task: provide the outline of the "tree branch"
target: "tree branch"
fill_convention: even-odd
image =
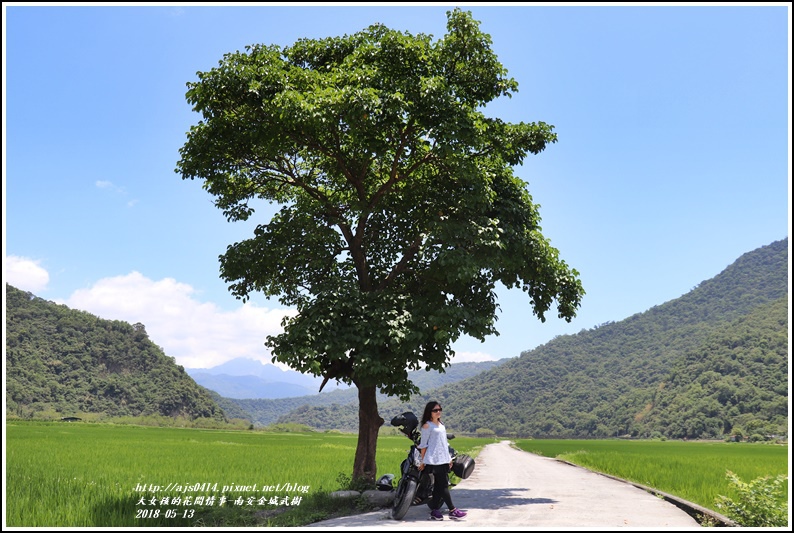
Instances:
[[[408,134],[413,132],[413,127],[408,127],[403,133],[400,140],[400,144],[395,153],[395,157],[392,163],[389,179],[379,187],[369,202],[368,209],[373,209],[384,195],[394,186],[394,184],[409,177],[417,168],[433,159],[435,155],[433,151],[435,143],[427,153],[427,154],[412,165],[402,174],[399,173],[399,163],[401,159],[400,155],[405,147],[406,141]]]
[[[399,262],[395,265],[387,276],[378,286],[378,290],[383,290],[399,275],[408,270],[407,265],[417,254],[424,239],[424,235],[420,234],[408,248],[403,255]]]

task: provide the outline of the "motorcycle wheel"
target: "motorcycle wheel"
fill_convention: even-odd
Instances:
[[[416,480],[412,478],[408,478],[401,481],[398,487],[391,515],[394,520],[401,520],[405,515],[412,504],[418,486]]]

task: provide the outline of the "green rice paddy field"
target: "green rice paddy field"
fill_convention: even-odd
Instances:
[[[275,433],[248,431],[167,428],[81,423],[10,421],[6,425],[6,525],[12,527],[86,527],[215,526],[207,517],[221,510],[232,516],[266,514],[284,506],[296,506],[315,495],[340,489],[340,476],[350,476],[357,435],[328,433]],[[787,473],[788,447],[767,445],[705,443],[598,441],[519,441],[524,449],[549,455],[559,455],[590,468],[609,472],[675,494],[712,509],[712,493],[731,495],[724,474],[727,468],[746,478]],[[378,445],[378,474],[397,473],[410,443],[404,436],[381,436]],[[460,437],[453,442],[458,451],[472,455],[491,440]],[[628,467],[625,472],[611,472],[615,465]],[[680,479],[689,480],[683,489],[677,486]]]
[[[737,474],[742,481],[748,482],[760,477],[788,474],[788,446],[763,443],[730,443],[718,441],[685,442],[681,441],[640,441],[615,439],[611,440],[519,440],[515,444],[523,450],[549,457],[555,457],[587,468],[591,470],[611,475],[668,493],[710,509],[715,510],[714,500],[719,494],[735,499],[739,498],[725,477],[727,469]]]
[[[300,505],[309,495],[340,490],[339,474],[350,477],[357,440],[357,435],[330,433],[273,433],[256,431],[188,429],[81,423],[9,421],[6,425],[6,525],[17,527],[51,526],[58,527],[117,527],[215,525],[205,517],[208,511],[220,511],[222,497],[227,514],[249,515],[271,511],[285,505]],[[379,473],[397,473],[411,443],[405,436],[384,436],[379,439],[377,461]],[[466,452],[483,445],[479,439],[457,438],[454,443],[459,451]]]

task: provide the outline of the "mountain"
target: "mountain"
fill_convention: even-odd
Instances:
[[[265,364],[255,359],[240,357],[210,368],[185,368],[189,374],[198,373],[217,375],[240,376],[255,376],[266,382],[281,382],[308,388],[318,388],[322,380],[314,377],[291,370],[284,370],[272,364]]]
[[[261,398],[270,399],[303,396],[317,393],[323,379],[290,370],[284,370],[272,364],[264,364],[257,360],[246,358],[236,358],[222,364],[209,368],[185,368],[186,372],[199,384],[228,398],[240,399],[249,398],[256,399]],[[328,391],[338,388],[337,384],[329,382],[323,390]]]
[[[687,294],[618,322],[603,324],[577,334],[561,336],[491,370],[412,398],[407,404],[393,399],[378,403],[381,415],[387,420],[405,410],[419,411],[431,397],[445,406],[445,422],[458,432],[492,431],[500,435],[567,438],[585,438],[621,435],[685,438],[718,437],[728,432],[786,434],[788,421],[788,238],[745,254],[714,278],[703,282]],[[323,429],[357,430],[356,405],[324,407],[303,407],[281,418]]]
[[[143,325],[101,319],[88,313],[50,302],[6,284],[6,413],[22,417],[44,412],[53,415],[76,415],[80,413],[104,413],[111,416],[161,415],[175,417],[224,419],[224,413],[204,388],[197,385],[175,361],[150,340]]]
[[[206,389],[208,394],[221,408],[228,419],[241,419],[250,422],[250,415],[244,411],[231,400],[223,397],[211,390]]]
[[[720,429],[727,433],[737,426],[743,429],[743,433],[779,433],[766,420],[778,425],[784,425],[788,416],[788,298],[782,298],[758,306],[753,312],[714,331],[698,349],[689,351],[674,364],[664,385],[653,397],[654,408],[637,421],[646,427],[668,427],[667,433],[673,436],[684,436],[711,432]]]
[[[222,396],[235,399],[254,398],[283,398],[309,395],[316,391],[309,388],[286,382],[270,381],[251,375],[212,374],[203,372],[198,372],[194,369],[186,370],[189,374],[199,385],[216,392]]]
[[[410,375],[422,392],[406,404],[381,395],[378,400],[380,413],[386,420],[406,410],[419,411],[430,398],[444,403],[446,423],[457,432],[491,431],[499,435],[569,438],[584,438],[622,435],[685,438],[718,437],[727,433],[787,435],[789,350],[788,339],[788,238],[745,254],[714,278],[704,281],[687,294],[618,322],[606,323],[573,335],[561,336],[514,359],[485,363],[455,363],[444,373],[416,371]],[[297,422],[323,429],[357,430],[356,389],[336,390],[321,394],[277,399],[230,399],[202,387],[147,337],[144,325],[105,320],[42,299],[6,285],[6,415],[24,416],[40,413],[71,415],[98,411],[114,416],[160,415],[224,419],[224,406],[234,418],[247,418],[262,423]],[[263,381],[298,378],[275,367],[236,360],[212,369],[219,381],[240,372]]]
[[[276,421],[286,413],[300,408],[316,406],[350,405],[357,404],[357,388],[348,388],[306,396],[275,399],[260,399],[250,398],[244,399],[229,397],[225,399],[247,414],[247,418],[261,425],[268,425]],[[463,363],[453,363],[443,373],[436,371],[429,372],[423,370],[409,372],[409,377],[421,391],[431,390],[440,386],[465,379],[497,366],[506,360]],[[379,403],[389,398],[380,392],[376,398]]]
[[[88,313],[50,302],[6,284],[7,303],[6,384],[7,414],[25,417],[44,412],[56,416],[84,413],[104,413],[110,416],[135,416],[157,414],[166,416],[209,417],[223,420],[225,410],[229,417],[249,419],[267,425],[289,410],[307,404],[349,403],[356,400],[356,390],[329,383],[322,394],[316,394],[322,379],[249,359],[238,358],[209,369],[184,369],[149,339],[143,325],[101,319]],[[455,364],[445,373],[414,372],[412,377],[421,389],[465,378],[498,362]]]

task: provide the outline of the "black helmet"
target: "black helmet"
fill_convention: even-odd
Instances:
[[[400,428],[400,431],[410,438],[412,438],[413,433],[419,424],[417,417],[411,412],[405,412],[400,415],[394,417],[391,421],[391,425]]]
[[[379,478],[376,483],[377,489],[383,491],[389,491],[394,490],[393,483],[394,478],[394,474],[385,474]]]

